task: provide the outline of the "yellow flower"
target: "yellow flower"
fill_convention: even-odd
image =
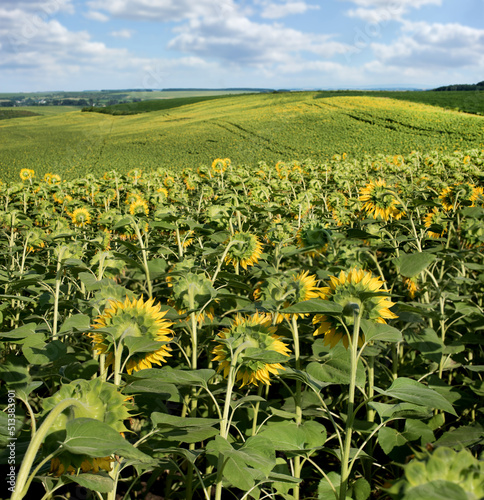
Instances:
[[[114,349],[113,342],[118,343],[128,335],[134,337],[143,337],[164,344],[160,347],[150,352],[140,352],[132,355],[127,364],[127,374],[147,368],[151,368],[153,364],[161,365],[170,354],[171,348],[165,344],[172,340],[172,331],[170,327],[173,323],[164,319],[167,311],[161,311],[161,304],[154,306],[154,298],[144,302],[142,298],[131,300],[127,297],[124,302],[116,300],[110,301],[108,306],[104,310],[101,316],[95,319],[93,327],[100,330],[108,329],[112,332],[110,336],[106,331],[93,332],[89,334],[94,344],[94,350],[107,356],[106,363],[109,365],[114,363]]]
[[[79,469],[84,473],[98,473],[101,469],[107,472],[111,472],[111,463],[115,461],[113,457],[107,456],[108,457],[94,458],[85,458],[77,468],[70,464],[66,468],[59,458],[56,457],[52,459],[49,473],[55,475],[53,476],[58,477],[67,472],[71,475],[77,474]]]
[[[386,221],[391,217],[401,216],[403,214],[397,209],[398,202],[394,195],[393,191],[387,186],[385,180],[380,179],[374,182],[372,180],[365,188],[361,188],[359,198],[362,203],[363,201],[363,209],[375,219],[381,218]]]
[[[428,231],[429,236],[433,238],[441,238],[446,232],[447,222],[444,218],[444,214],[436,207],[434,207],[431,212],[428,213],[424,218],[424,224]],[[442,227],[442,232],[438,233],[429,229],[433,226],[438,226]]]
[[[230,241],[238,241],[230,246],[224,261],[228,264],[233,263],[234,267],[238,264],[240,264],[244,270],[249,266],[255,265],[261,256],[263,247],[258,238],[253,234],[245,232],[237,232]]]
[[[149,213],[148,202],[145,200],[141,199],[137,199],[137,200],[131,203],[129,207],[129,212],[133,215],[141,215],[143,214],[148,215]]]
[[[89,211],[85,208],[79,208],[77,209],[76,209],[72,212],[71,217],[73,224],[78,227],[84,227],[91,222],[91,217]]]
[[[249,347],[269,351],[273,351],[289,357],[289,348],[280,340],[282,337],[275,335],[276,327],[271,327],[271,319],[255,313],[255,315],[248,317],[237,315],[230,327],[221,331],[217,336],[221,339],[212,352],[215,356],[212,361],[219,361],[218,372],[223,371],[224,378],[228,376],[233,354],[238,347],[245,344]],[[263,361],[254,360],[245,355],[245,349],[238,353],[237,362],[236,382],[242,381],[241,387],[248,384],[253,384],[257,386],[259,382],[270,386],[270,374],[276,375],[285,368],[279,363],[267,363]]]
[[[377,277],[373,277],[372,273],[359,269],[352,269],[347,274],[342,270],[338,276],[330,276],[329,286],[321,289],[323,299],[335,302],[343,307],[343,318],[344,324],[336,317],[321,315],[316,315],[313,319],[313,324],[320,324],[313,335],[323,334],[325,338],[325,344],[333,347],[342,339],[344,347],[348,349],[349,341],[347,327],[352,327],[354,323],[354,318],[352,305],[357,305],[360,309],[362,318],[379,323],[386,323],[386,319],[393,319],[398,317],[389,310],[395,304],[389,300],[385,291],[381,290],[384,283]],[[359,346],[363,345],[364,337],[361,333],[358,340]]]
[[[35,174],[33,169],[24,168],[20,170],[20,177],[23,181],[27,180],[31,180],[34,176]]]

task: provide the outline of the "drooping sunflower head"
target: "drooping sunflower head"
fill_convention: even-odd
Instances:
[[[153,364],[161,365],[170,354],[171,348],[165,344],[172,340],[172,332],[170,328],[173,323],[165,319],[166,311],[161,311],[161,304],[154,305],[154,298],[145,302],[142,298],[131,300],[127,298],[123,301],[111,301],[100,316],[94,320],[93,330],[89,335],[92,339],[94,351],[107,355],[106,363],[110,366],[114,361],[114,343],[118,345],[127,337],[139,337],[161,343],[161,345],[148,352],[138,352],[131,356],[127,364],[127,374],[147,368],[151,368]]]
[[[249,266],[252,266],[256,264],[261,256],[263,247],[256,235],[246,232],[236,232],[233,237],[229,241],[230,247],[225,258],[225,262],[228,264],[233,263],[234,267],[240,264],[244,270]]]
[[[250,353],[247,349],[253,348],[268,351],[272,351],[289,357],[289,350],[279,336],[275,335],[276,328],[271,326],[271,319],[255,313],[255,315],[248,317],[237,315],[230,327],[223,330],[218,334],[219,342],[212,352],[215,356],[212,361],[219,361],[218,372],[223,371],[224,378],[228,376],[234,354],[239,347],[245,344],[246,348],[239,351],[237,358],[237,367],[236,382],[242,381],[241,387],[248,384],[253,384],[257,386],[259,382],[270,386],[270,374],[277,375],[279,371],[284,369],[280,363],[269,363],[249,358]]]
[[[147,215],[149,214],[149,210],[148,203],[146,200],[140,198],[136,200],[130,204],[129,209],[130,214],[135,215]]]
[[[331,233],[324,225],[321,221],[315,220],[310,220],[302,225],[298,232],[296,237],[298,245],[301,248],[308,249],[308,255],[313,257],[321,253],[325,252],[331,239]]]
[[[127,432],[123,422],[130,416],[125,396],[120,393],[115,385],[103,381],[99,378],[89,380],[80,379],[67,384],[63,384],[57,393],[50,397],[43,400],[43,415],[47,415],[61,401],[72,398],[80,402],[82,406],[72,406],[59,415],[49,429],[45,439],[42,451],[47,455],[58,448],[58,443],[64,439],[67,424],[70,420],[78,418],[89,418],[101,421],[120,433]],[[65,451],[51,461],[51,473],[58,476],[65,472],[72,473],[80,469],[84,472],[97,472],[101,469],[110,470],[111,457],[91,457],[84,455],[79,455]]]
[[[31,180],[32,180],[35,174],[34,170],[33,169],[23,168],[20,171],[19,175],[22,181]]]
[[[424,218],[424,224],[428,231],[429,236],[433,238],[441,238],[446,233],[447,229],[447,221],[444,214],[435,206]],[[436,228],[440,228],[440,232],[437,232]]]
[[[278,245],[286,246],[293,239],[293,235],[294,231],[292,226],[289,222],[284,220],[279,216],[272,220],[266,232],[265,238],[268,242],[274,246]]]
[[[215,296],[216,292],[212,285],[212,283],[205,275],[188,272],[178,277],[172,282],[173,298],[168,301],[181,315],[187,311],[196,311],[197,320],[201,323],[205,317],[213,320],[213,307],[207,306]]]
[[[313,319],[313,324],[320,324],[313,335],[323,334],[325,338],[325,344],[333,347],[342,339],[346,349],[349,344],[348,331],[350,335],[354,322],[354,308],[358,307],[362,318],[378,323],[386,323],[386,319],[393,319],[397,317],[390,309],[394,304],[382,288],[385,283],[377,277],[373,277],[372,273],[359,269],[353,269],[346,273],[342,270],[339,275],[330,277],[329,286],[322,288],[321,298],[335,302],[343,307],[343,314],[342,318],[323,315],[316,315]],[[359,345],[363,345],[364,337],[360,333]]]
[[[84,227],[87,225],[91,222],[91,216],[89,210],[86,208],[82,207],[74,210],[71,215],[71,219],[73,224],[78,227]]]
[[[377,181],[372,181],[363,188],[360,189],[359,199],[363,204],[363,210],[364,210],[375,219],[382,219],[386,221],[391,217],[397,216],[401,213],[398,207],[398,200],[396,199],[394,190],[386,185],[386,181],[382,179],[378,179]]]

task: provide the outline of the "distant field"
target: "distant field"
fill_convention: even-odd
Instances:
[[[14,109],[8,108],[4,109],[0,108],[0,120],[1,120],[26,117],[33,116],[38,116],[38,113],[23,109]]]
[[[461,111],[474,114],[484,115],[484,91],[366,91],[323,91],[318,94],[318,98],[326,98],[338,96],[364,96],[383,97],[437,106],[447,109]]]
[[[99,112],[100,113],[116,115],[123,114],[132,114],[164,110],[170,109],[182,106],[210,100],[228,97],[226,94],[216,94],[214,95],[210,95],[198,96],[200,95],[177,97],[170,97],[146,100],[140,102],[126,103],[103,107],[83,108],[83,111]]]
[[[484,147],[484,118],[408,101],[378,97],[375,93],[356,96],[331,96],[318,92],[242,95],[196,103],[175,108],[129,116],[112,116],[78,111],[56,114],[25,118],[0,121],[0,177],[4,180],[17,179],[19,170],[24,167],[33,168],[39,176],[50,171],[68,179],[89,173],[100,174],[113,168],[123,173],[135,167],[148,171],[161,166],[197,168],[201,164],[208,165],[216,158],[230,157],[237,165],[255,165],[261,161],[275,163],[280,160],[303,160],[309,158],[322,163],[337,153],[360,158],[365,154],[403,154],[413,151],[450,151]]]

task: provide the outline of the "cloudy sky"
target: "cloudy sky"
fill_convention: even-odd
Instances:
[[[25,91],[191,87],[214,88],[241,87],[294,88],[341,88],[395,86],[426,88],[455,83],[475,83],[484,80],[484,0],[89,0],[0,0],[0,92]]]

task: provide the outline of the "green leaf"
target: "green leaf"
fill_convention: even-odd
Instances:
[[[330,314],[334,315],[341,314],[343,310],[342,306],[334,302],[329,301],[320,299],[308,299],[310,300],[303,301],[288,307],[281,310],[284,314],[289,313],[293,314],[296,313],[300,314],[304,313],[317,314]]]
[[[90,326],[90,317],[86,315],[82,314],[76,314],[66,319],[62,325],[59,330],[59,334],[71,331],[79,331],[83,332],[89,330]]]
[[[430,328],[427,328],[418,333],[410,331],[406,331],[405,337],[409,345],[421,353],[423,357],[437,363],[441,360],[443,348],[443,344],[441,339],[434,330]]]
[[[143,337],[138,337],[127,335],[124,338],[123,344],[128,348],[130,355],[138,353],[147,352],[153,352],[159,349],[168,342],[155,341],[151,339]]]
[[[425,418],[431,415],[431,412],[428,408],[410,403],[405,403],[389,404],[372,401],[373,402],[368,403],[370,407],[374,408],[377,412],[382,420],[393,418]]]
[[[72,476],[66,475],[63,478],[64,482],[73,482],[92,491],[97,491],[100,493],[108,493],[112,491],[114,487],[113,479],[106,474],[101,472],[94,474],[84,473]]]
[[[350,351],[345,349],[342,345],[338,345],[334,348],[329,350],[328,353],[321,362],[312,362],[307,367],[307,372],[318,381],[334,384],[345,384],[349,385],[350,381],[351,363]],[[357,371],[356,382],[359,387],[364,387],[366,380],[366,376],[364,367],[361,359],[358,364]]]
[[[173,369],[166,367],[159,369],[149,369],[141,370],[132,376],[136,378],[142,378],[159,379],[161,382],[173,384],[177,386],[199,386],[206,387],[208,382],[215,374],[215,370],[209,369],[187,370]]]
[[[466,493],[458,484],[443,480],[435,480],[414,487],[408,490],[402,500],[470,500]]]
[[[151,413],[151,419],[154,425],[173,427],[183,428],[194,427],[207,427],[217,425],[220,423],[219,419],[200,418],[190,417],[182,417],[156,412]]]
[[[128,442],[114,429],[107,424],[94,419],[86,418],[77,418],[67,422],[66,427],[66,436],[61,448],[72,453],[97,457],[107,456],[115,453],[126,458],[136,459],[145,462],[153,462],[152,458],[143,453]]]
[[[34,334],[38,324],[32,323],[28,323],[15,329],[8,332],[0,332],[0,338],[7,339],[23,339],[30,336]]]
[[[23,347],[23,352],[27,360],[33,365],[44,365],[49,363],[55,361],[65,355],[67,351],[67,347],[65,343],[59,340],[55,340],[46,344],[43,342],[36,345],[26,346]]]
[[[475,423],[467,426],[461,426],[446,432],[434,443],[439,446],[446,446],[458,449],[465,447],[467,448],[475,445],[484,443],[484,427],[479,423]]]
[[[333,499],[338,500],[339,498],[340,487],[341,479],[340,475],[335,472],[327,472],[327,478],[322,478],[318,486],[318,500],[328,500]],[[331,484],[328,483],[328,478],[330,482],[331,480]],[[333,490],[334,487],[336,491]]]
[[[244,361],[249,360],[255,361],[259,361],[265,363],[272,364],[285,362],[288,360],[288,356],[286,356],[280,353],[275,351],[256,348],[249,347],[244,350],[242,354]]]
[[[395,379],[390,388],[384,391],[375,387],[375,391],[387,396],[426,407],[443,410],[453,415],[457,416],[455,411],[450,403],[442,396],[435,391],[427,387],[421,383],[414,380],[403,377]]]
[[[363,478],[359,478],[351,485],[351,489],[354,500],[366,500],[370,497],[371,491],[371,487],[369,483]]]
[[[365,336],[365,342],[374,341],[399,342],[402,340],[402,336],[401,332],[397,329],[390,326],[386,324],[381,324],[366,320],[361,320],[361,326],[362,330]]]
[[[306,434],[303,429],[294,422],[280,422],[268,426],[261,431],[258,435],[270,440],[275,449],[279,451],[296,451],[305,449]]]
[[[395,447],[399,447],[404,445],[408,442],[403,435],[398,432],[394,429],[389,427],[382,427],[378,432],[378,442],[385,454],[389,455]]]
[[[401,254],[395,261],[396,268],[401,275],[410,278],[416,276],[426,269],[430,264],[436,260],[436,255],[428,252],[418,252],[410,254]]]

